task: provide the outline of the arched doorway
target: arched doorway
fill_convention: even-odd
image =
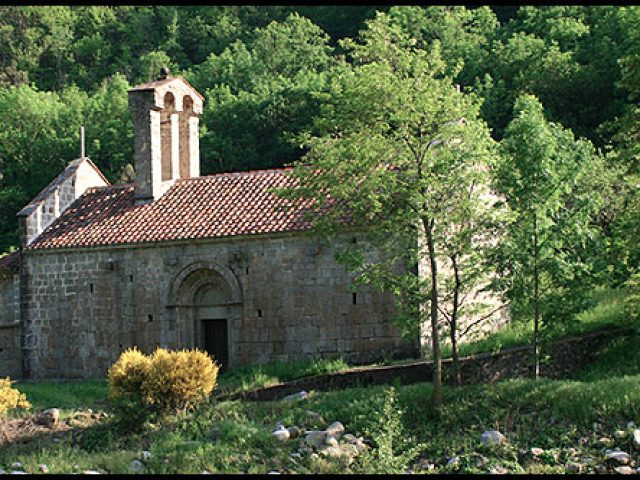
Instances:
[[[169,306],[175,308],[175,327],[177,335],[177,342],[180,348],[197,348],[207,351],[224,370],[234,363],[238,331],[242,309],[240,286],[236,278],[230,270],[213,262],[198,262],[183,269],[175,278],[169,296]]]

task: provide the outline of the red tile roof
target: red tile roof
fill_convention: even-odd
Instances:
[[[15,252],[0,258],[0,272],[16,272],[19,270],[21,254],[20,252]]]
[[[228,173],[178,180],[159,200],[143,205],[134,206],[134,185],[116,185],[89,189],[61,214],[26,250],[94,246],[192,239],[213,238],[310,230],[311,226],[305,217],[305,212],[310,211],[308,202],[299,201],[295,204],[272,193],[269,189],[293,186],[295,180],[287,174],[292,169],[277,169],[247,172]]]

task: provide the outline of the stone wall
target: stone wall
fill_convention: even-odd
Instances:
[[[230,395],[219,395],[219,400],[238,399],[261,401],[277,400],[287,395],[304,390],[317,390],[321,391],[351,388],[364,385],[399,384],[408,384],[432,381],[433,365],[431,361],[416,361],[407,364],[379,367],[356,368],[341,372],[314,376],[278,385]],[[564,378],[595,360],[613,340],[623,335],[632,335],[638,333],[620,327],[619,329],[607,329],[576,337],[567,338],[554,343],[549,350],[550,359],[541,365],[541,376],[555,379]],[[498,353],[486,353],[460,358],[462,378],[463,384],[492,383],[507,379],[521,377],[531,378],[533,373],[532,364],[532,350],[529,345],[507,349]],[[443,364],[443,380],[447,383],[451,383],[451,359],[444,359]]]
[[[8,272],[4,273],[0,272],[0,379],[8,376],[12,378],[17,378],[21,376],[20,355],[19,301],[19,275]]]
[[[344,357],[351,361],[367,362],[386,356],[406,357],[417,354],[417,343],[403,340],[389,321],[394,312],[393,299],[371,288],[362,288],[352,295],[351,275],[335,262],[331,245],[311,237],[301,235],[181,244],[72,251],[27,251],[24,257],[23,285],[28,285],[23,294],[23,339],[28,377],[36,378],[86,378],[103,376],[122,351],[134,344],[147,352],[159,345],[170,348],[203,347],[199,324],[202,315],[222,315],[228,319],[229,365],[295,360],[316,357]],[[223,284],[230,298],[219,305],[196,306],[193,299],[209,284]]]

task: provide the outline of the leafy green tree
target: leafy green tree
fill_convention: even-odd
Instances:
[[[356,282],[372,284],[396,295],[399,314],[397,320],[415,334],[420,323],[429,324],[434,365],[434,404],[440,405],[442,398],[441,385],[442,379],[439,298],[445,284],[441,282],[444,238],[464,214],[450,215],[465,199],[472,183],[481,183],[492,154],[492,141],[485,125],[478,117],[479,105],[475,97],[461,93],[454,85],[436,44],[429,50],[411,48],[412,41],[382,13],[369,22],[360,42],[344,41],[343,46],[353,58],[354,69],[345,68],[330,81],[312,131],[301,138],[309,151],[294,171],[302,186],[292,190],[288,195],[312,199],[315,207],[324,213],[316,221],[316,229],[328,235],[337,235],[344,231],[344,220],[363,235],[364,242],[349,243],[338,252],[338,259],[356,274]],[[373,245],[385,254],[375,259],[367,253]]]
[[[501,270],[507,295],[512,302],[512,313],[516,319],[532,315],[534,324],[533,341],[535,378],[539,376],[540,354],[540,328],[559,321],[566,321],[579,310],[585,307],[593,280],[592,259],[598,235],[591,220],[603,203],[595,182],[602,164],[591,143],[585,140],[575,140],[571,131],[546,120],[541,103],[533,95],[523,95],[517,99],[514,109],[514,118],[506,129],[505,137],[501,143],[502,160],[496,174],[496,184],[508,203],[512,216],[499,247]]]

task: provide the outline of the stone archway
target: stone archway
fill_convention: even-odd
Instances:
[[[225,367],[235,364],[236,348],[240,320],[242,312],[242,295],[239,282],[233,273],[227,268],[214,262],[197,262],[186,267],[179,272],[172,283],[169,293],[168,306],[174,309],[174,334],[178,348],[197,348],[209,351]]]

